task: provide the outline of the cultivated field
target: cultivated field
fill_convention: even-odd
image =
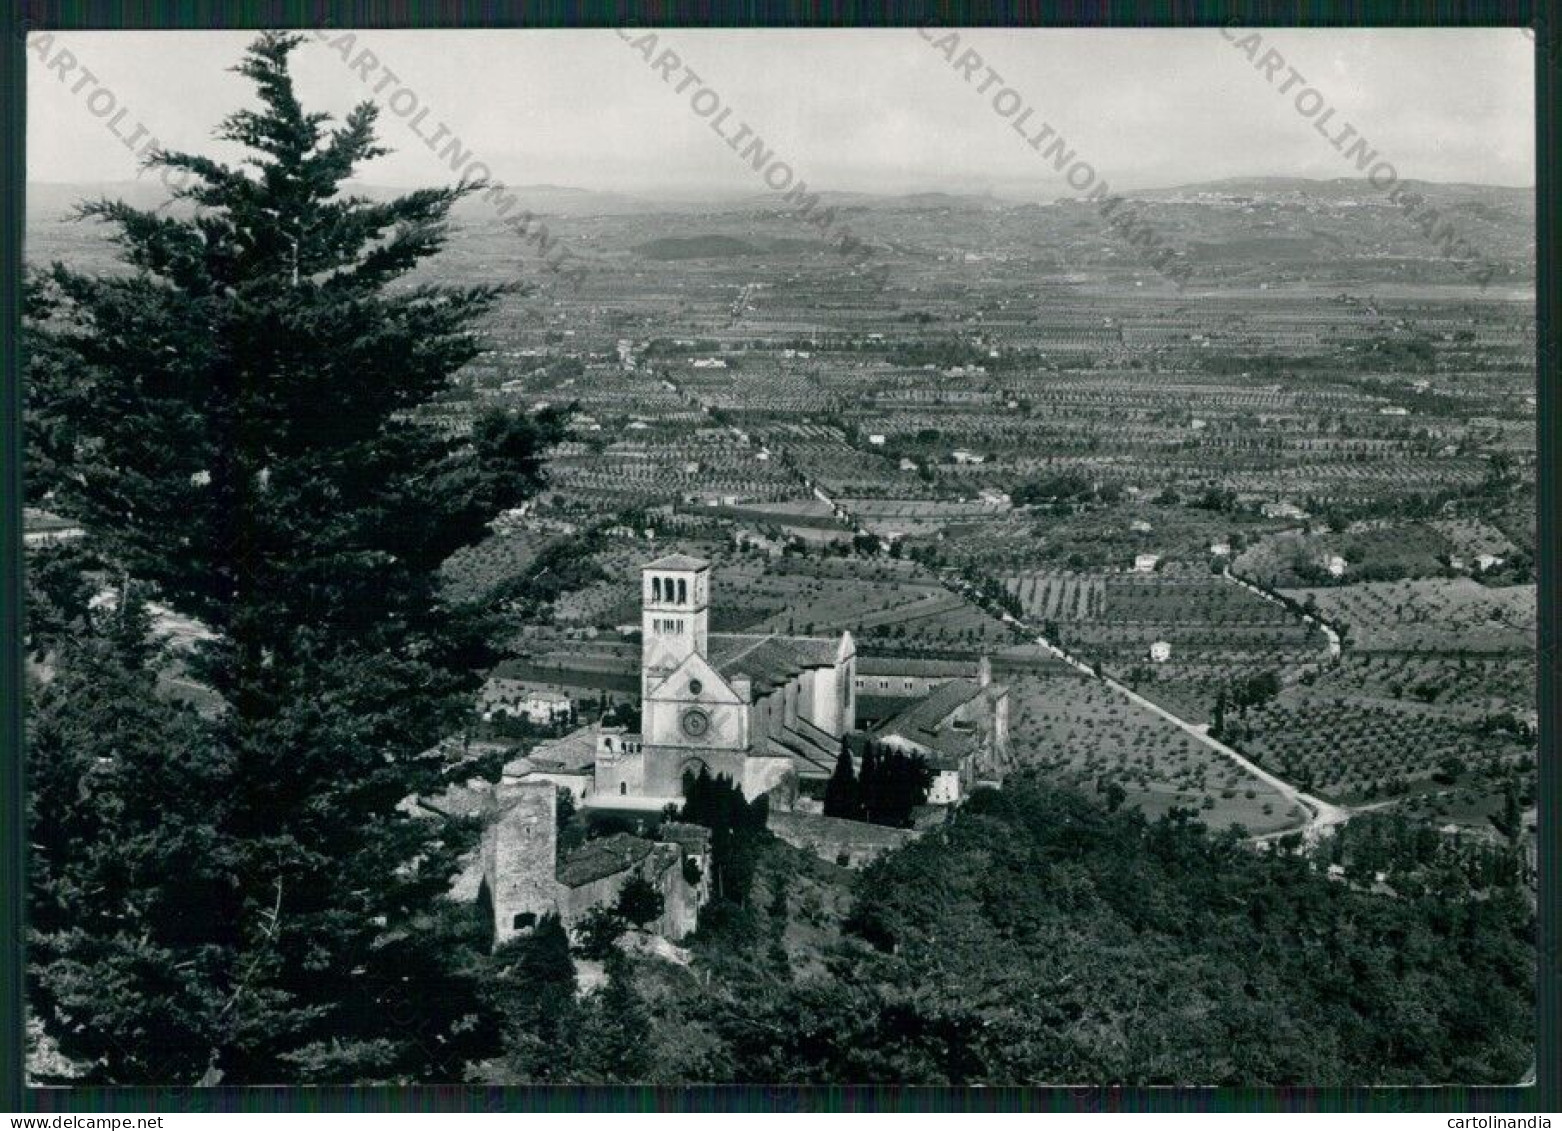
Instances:
[[[1196,810],[1200,819],[1216,828],[1239,823],[1254,834],[1296,826],[1305,817],[1272,789],[1160,717],[1133,704],[1103,684],[1078,673],[1045,677],[1022,676],[1011,679],[1013,744],[1018,762],[1044,766],[1068,780],[1093,787],[1114,781],[1127,792],[1128,801],[1154,816],[1176,805]]]
[[[1372,583],[1331,588],[1286,590],[1284,594],[1306,605],[1310,603],[1330,624],[1346,626],[1351,647],[1363,652],[1460,653],[1532,652],[1535,644],[1536,618],[1536,592],[1533,585],[1489,588],[1467,578]]]

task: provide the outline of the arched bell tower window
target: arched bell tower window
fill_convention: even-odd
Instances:
[[[687,604],[687,582],[683,579],[677,579],[677,604]]]
[[[662,590],[661,579],[658,577],[652,577],[652,588],[653,600],[659,602],[662,600]]]

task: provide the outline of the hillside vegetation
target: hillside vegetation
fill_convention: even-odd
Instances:
[[[1427,854],[1377,849],[1378,877],[1330,878],[1326,858],[1256,852],[1177,813],[1152,823],[1134,811],[1109,812],[1080,796],[1022,778],[1000,792],[980,792],[947,826],[855,877],[822,865],[802,866],[793,851],[775,845],[760,871],[750,909],[705,932],[690,970],[643,963],[638,978],[668,1041],[667,1079],[755,1082],[973,1084],[1064,1083],[1171,1084],[1512,1083],[1528,1068],[1533,1029],[1531,913],[1511,869],[1489,867],[1490,850],[1454,849],[1418,864]]]

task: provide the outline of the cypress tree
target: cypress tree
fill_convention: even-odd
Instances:
[[[833,773],[826,786],[823,811],[826,815],[848,819],[861,819],[861,804],[852,756],[847,742],[843,737],[839,755]]]
[[[880,754],[877,744],[870,740],[863,747],[858,784],[859,808],[862,821],[877,822],[883,805]]]
[[[235,846],[223,830],[232,754],[210,724],[156,694],[154,672],[125,665],[123,655],[89,623],[77,623],[72,641],[51,651],[52,679],[31,691],[28,716],[28,1005],[61,1052],[85,1070],[73,1083],[199,1081],[206,1073],[231,1017],[225,1010],[243,951],[239,923],[245,899],[234,884]]]

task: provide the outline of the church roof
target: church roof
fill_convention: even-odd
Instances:
[[[972,680],[957,679],[944,683],[885,722],[877,729],[876,734],[883,737],[899,736],[946,757],[957,757],[967,751],[978,739],[972,731],[940,726],[944,721],[960,707],[983,693],[982,685]]]
[[[799,716],[794,725],[785,725],[778,734],[769,735],[767,747],[769,753],[790,758],[796,771],[802,777],[828,777],[833,770],[840,750],[839,739],[826,733]]]
[[[975,660],[959,660],[931,659],[870,655],[858,656],[857,671],[861,676],[874,676],[885,675],[930,678],[947,678],[968,677],[974,675],[978,666]]]
[[[563,736],[544,741],[532,749],[528,756],[533,764],[549,761],[557,762],[569,769],[578,769],[589,765],[595,760],[598,738],[602,729],[600,724],[588,724]],[[504,772],[510,772],[507,765]]]
[[[744,676],[751,680],[756,696],[786,683],[804,670],[835,665],[841,641],[827,638],[737,634],[712,634],[708,641],[708,662],[725,677]]]
[[[711,565],[707,560],[680,553],[673,553],[654,560],[642,566],[642,570],[660,569],[665,570],[698,571],[708,569]]]

